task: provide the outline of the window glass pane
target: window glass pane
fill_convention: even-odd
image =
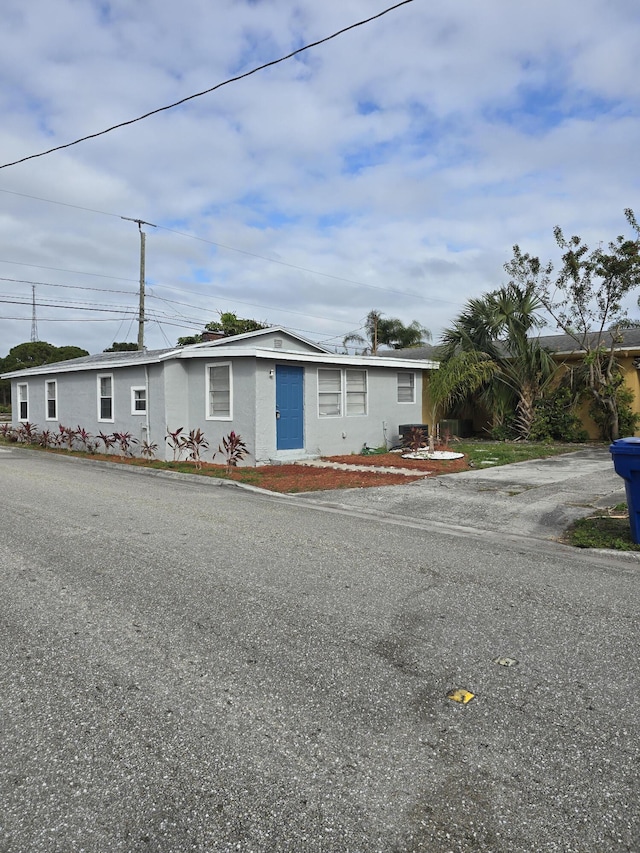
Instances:
[[[134,389],[134,412],[146,412],[146,389]]]
[[[410,403],[415,402],[415,375],[412,373],[397,373],[397,401],[403,403]]]
[[[318,382],[319,416],[337,416],[341,415],[342,411],[341,403],[342,399],[341,369],[318,369]]]
[[[231,400],[230,393],[230,365],[222,365],[209,368],[209,416],[214,418],[219,417],[230,417],[231,410],[230,405]]]
[[[113,420],[113,386],[112,377],[108,376],[100,376],[98,380],[99,394],[99,420]]]
[[[366,415],[366,370],[346,370],[346,391],[347,395],[346,404],[346,411],[347,415]]]
[[[18,391],[19,413],[19,419],[24,421],[28,419],[28,386],[25,384],[18,384]]]
[[[100,418],[104,420],[110,420],[112,417],[112,401],[110,397],[105,397],[100,399]]]
[[[46,393],[46,415],[47,419],[56,419],[56,385],[55,381],[48,381],[45,383]]]

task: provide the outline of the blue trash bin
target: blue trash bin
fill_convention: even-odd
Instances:
[[[640,437],[629,437],[616,440],[609,447],[616,473],[624,479],[629,515],[631,537],[635,544],[640,544]]]

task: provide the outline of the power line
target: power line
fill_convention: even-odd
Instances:
[[[27,156],[12,162],[0,165],[0,169],[2,169],[70,147],[140,121],[158,113],[172,109],[189,101],[217,90],[231,83],[241,80],[267,68],[281,63],[305,51],[327,42],[349,31],[379,18],[413,1],[414,0],[400,0],[402,1],[368,18],[347,26],[332,34],[319,40],[303,46],[280,58],[263,64],[247,72],[228,79],[209,88],[181,99],[173,103],[150,111],[136,118],[116,124],[101,131],[82,137],[71,142],[54,147],[40,153]]]
[[[72,289],[92,292],[122,294],[131,296],[135,295],[133,291],[62,284],[38,281],[26,280],[4,277],[0,277],[0,281],[46,287]],[[257,308],[316,319],[339,323],[345,325],[352,325],[351,321],[320,315],[313,315],[308,312],[282,308],[277,306],[260,304],[239,300],[234,296],[232,302],[253,308]],[[184,302],[166,298],[152,292],[156,288],[169,289],[177,292],[195,295],[190,291],[168,285],[150,285],[147,290],[147,297],[169,304],[185,307],[199,312],[203,312],[210,309]],[[215,297],[216,301],[223,302],[225,298],[221,297]],[[202,321],[199,319],[192,322],[196,324]]]
[[[99,288],[75,285],[61,284],[46,282],[19,279],[4,277],[0,277],[0,281],[4,281],[14,283],[22,283],[32,285],[70,289],[74,289],[86,291],[109,293],[113,293],[133,295],[133,291],[112,289],[108,288]]]
[[[0,259],[0,263],[30,267],[38,269],[43,269],[53,271],[58,271],[80,275],[137,283],[137,279],[132,279],[107,275],[91,272],[76,270],[65,268],[59,268],[16,261],[4,259]],[[65,204],[61,202],[52,202],[50,203]],[[38,199],[36,200],[49,201],[44,199]],[[0,189],[0,193],[5,191]]]
[[[290,268],[299,271],[353,285],[395,294],[430,303],[434,302],[459,307],[461,303],[432,296],[424,296],[401,290],[371,284],[327,273],[297,265],[281,260],[217,242],[199,236],[160,225],[155,225],[158,229],[219,248],[234,252]],[[118,218],[125,218],[115,214],[63,202],[11,191],[0,188],[0,192],[8,193],[52,204],[56,204],[81,210]],[[100,274],[54,268],[27,264],[22,264],[38,268],[77,273],[75,274],[99,276]],[[124,281],[135,281],[130,279],[119,278],[112,276],[101,276]],[[4,261],[13,264],[20,263],[13,261]]]

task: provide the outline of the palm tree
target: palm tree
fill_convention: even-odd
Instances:
[[[417,321],[405,326],[399,318],[385,318],[378,310],[373,310],[368,313],[364,326],[366,337],[356,333],[348,334],[343,340],[343,345],[346,349],[347,345],[355,343],[364,346],[363,353],[376,355],[380,346],[386,346],[393,349],[414,348],[422,345],[431,339],[431,333]]]
[[[528,438],[535,413],[535,402],[549,385],[557,370],[557,365],[532,332],[544,325],[537,313],[542,306],[532,287],[522,287],[512,283],[478,299],[471,299],[452,327],[443,333],[440,354],[444,364],[457,358],[463,353],[473,353],[495,365],[493,376],[475,389],[479,394],[479,399],[494,416],[494,425],[499,424],[507,412],[514,412],[516,430],[521,438]]]

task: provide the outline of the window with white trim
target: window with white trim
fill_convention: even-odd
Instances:
[[[114,422],[113,382],[113,378],[112,374],[102,374],[97,376],[98,400],[98,421],[103,422]]]
[[[19,383],[17,387],[18,398],[19,418],[20,421],[28,421],[28,384]]]
[[[336,369],[318,368],[318,413],[320,417],[334,417],[342,415],[342,369]]]
[[[345,369],[345,376],[346,400],[346,416],[361,416],[367,414],[367,371],[362,369]]]
[[[397,372],[397,403],[415,403],[415,373],[411,372]]]
[[[207,420],[232,420],[232,371],[230,362],[225,364],[207,365]]]
[[[53,421],[58,420],[57,403],[57,380],[49,380],[45,382],[45,394],[46,416],[46,420]]]
[[[138,387],[131,386],[131,415],[145,415],[147,410],[146,387],[144,386],[136,386]]]

